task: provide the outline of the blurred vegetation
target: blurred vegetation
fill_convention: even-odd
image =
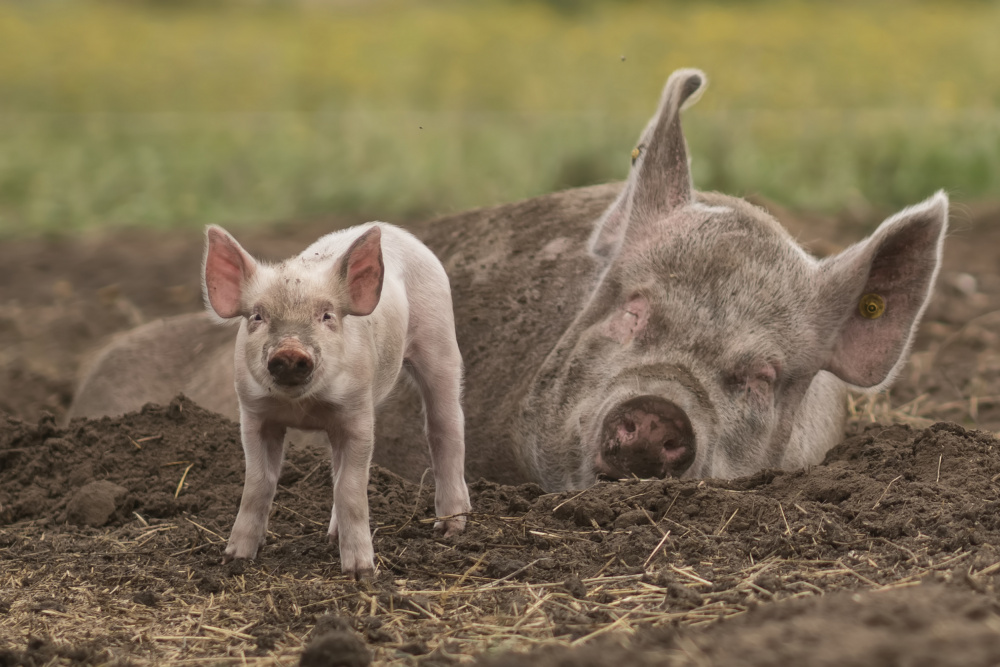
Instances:
[[[914,202],[943,187],[962,200],[1000,194],[1000,2],[724,2],[600,2],[593,0],[422,2],[175,0],[0,0],[0,235],[73,230],[110,225],[245,224],[338,212],[397,219],[490,204],[626,176],[632,144],[653,111],[666,75],[681,65],[705,68],[713,85],[685,121],[698,187],[741,195],[759,193],[795,207],[829,210],[847,206],[896,207]]]

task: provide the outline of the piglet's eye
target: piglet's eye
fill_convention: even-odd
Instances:
[[[251,320],[255,322],[259,322],[263,321],[263,318],[261,314],[257,313],[256,313],[252,316]]]
[[[329,321],[333,320],[333,316],[331,313],[327,312],[325,313],[324,313],[322,317],[322,321]]]

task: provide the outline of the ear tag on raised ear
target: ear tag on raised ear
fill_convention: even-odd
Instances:
[[[874,293],[870,293],[863,296],[859,303],[859,311],[862,317],[869,319],[878,319],[885,313],[885,300],[879,295]]]
[[[641,148],[637,147],[632,150],[631,155],[631,160],[632,164],[634,164],[640,154],[640,149]]]

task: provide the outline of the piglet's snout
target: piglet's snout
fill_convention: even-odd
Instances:
[[[289,387],[295,387],[306,383],[310,378],[314,369],[314,361],[312,356],[306,348],[296,340],[289,339],[284,341],[272,351],[268,359],[267,368],[274,381],[279,385]]]
[[[641,478],[679,476],[693,463],[695,452],[695,438],[691,424],[685,412],[676,404],[656,396],[641,396],[620,404],[610,411],[603,423],[601,448],[597,468],[599,473],[618,478],[636,476]]]

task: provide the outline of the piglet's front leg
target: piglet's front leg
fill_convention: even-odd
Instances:
[[[349,417],[340,429],[328,431],[333,451],[334,485],[334,504],[330,527],[330,537],[338,539],[343,574],[359,580],[370,578],[374,573],[374,555],[369,522],[369,511],[367,495],[370,463],[374,446],[374,408],[370,405],[365,409]]]
[[[265,541],[269,512],[274,498],[283,459],[285,427],[265,422],[254,415],[241,411],[241,432],[245,458],[245,482],[240,507],[223,559],[223,564],[237,559],[253,559]]]

